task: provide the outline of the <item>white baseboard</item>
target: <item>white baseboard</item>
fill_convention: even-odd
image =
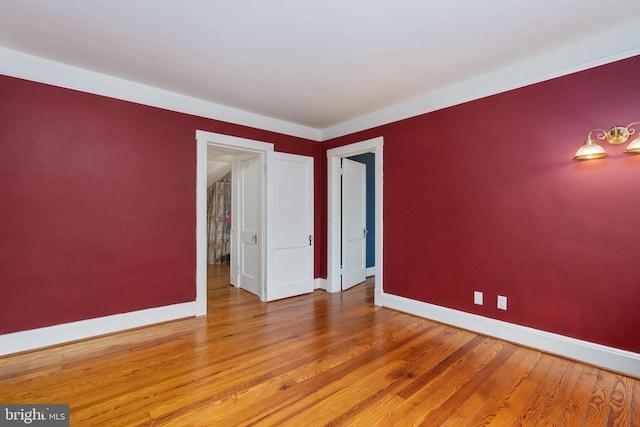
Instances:
[[[376,273],[376,267],[374,266],[370,267],[367,267],[366,272],[366,277],[370,277],[375,275]]]
[[[314,281],[314,289],[320,289],[327,290],[327,280],[322,278],[315,278]]]
[[[0,356],[59,344],[106,334],[186,317],[195,316],[196,310],[195,302],[189,302],[113,315],[30,330],[0,335]]]
[[[382,294],[382,306],[472,331],[543,351],[631,376],[640,378],[640,354],[560,335],[460,311],[389,294]]]

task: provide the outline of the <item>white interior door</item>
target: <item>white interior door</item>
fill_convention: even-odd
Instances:
[[[238,207],[239,257],[237,268],[238,276],[238,286],[260,297],[259,287],[260,283],[260,264],[261,244],[260,240],[261,206],[261,164],[260,155],[239,162],[237,183],[239,200]]]
[[[314,222],[313,161],[312,157],[276,152],[268,152],[267,185],[267,271],[266,300],[270,301],[302,294],[314,292],[314,256],[313,233]]]
[[[366,165],[344,158],[342,162],[342,259],[342,290],[347,289],[359,283],[363,282],[366,278]]]

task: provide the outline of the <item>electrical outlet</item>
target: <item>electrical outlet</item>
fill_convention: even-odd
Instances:
[[[498,295],[497,300],[497,308],[503,310],[507,310],[507,297],[505,296]]]
[[[478,291],[474,291],[474,304],[479,305],[483,305],[483,292]]]

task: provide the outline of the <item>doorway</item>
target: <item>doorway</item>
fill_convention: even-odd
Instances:
[[[262,164],[259,154],[237,149],[207,145],[207,236],[208,240],[207,271],[211,271],[210,264],[226,264],[229,269],[228,279],[229,283],[260,297],[260,269],[261,261],[258,235],[261,228],[261,212]]]
[[[261,300],[265,300],[266,292],[263,286],[265,275],[266,232],[265,234],[266,212],[265,182],[262,178],[267,152],[273,151],[273,144],[220,134],[201,131],[196,131],[197,159],[196,192],[196,315],[207,315],[207,226],[206,222],[207,200],[206,193],[208,169],[208,154],[210,150],[228,155],[231,159],[232,185],[241,190],[244,182],[250,183],[242,191],[234,191],[231,213],[233,224],[230,237],[230,283],[237,287],[249,286],[248,291],[255,293]],[[249,215],[242,224],[232,218],[242,216],[243,209],[240,205],[239,194],[243,194],[254,203],[245,210]]]
[[[209,146],[244,154],[234,156],[234,164],[240,165],[241,160],[251,160],[247,165],[247,173],[261,176],[258,192],[251,191],[259,212],[252,229],[248,225],[246,237],[255,249],[255,258],[260,258],[251,274],[255,276],[261,301],[269,301],[312,292],[314,288],[314,178],[313,157],[274,151],[274,144],[197,130],[196,136],[196,316],[207,315],[207,259],[206,202],[207,151]],[[232,256],[240,245],[239,228],[234,233],[232,228],[231,238]],[[232,222],[239,209],[232,206]],[[242,270],[232,262],[232,269]],[[233,178],[241,175],[238,171]]]
[[[328,198],[327,245],[328,250],[327,263],[327,292],[341,292],[341,198],[340,169],[341,159],[347,157],[369,152],[374,152],[375,158],[375,275],[374,304],[381,305],[383,292],[383,248],[382,244],[383,228],[383,175],[382,171],[383,159],[383,136],[328,150],[327,155]]]

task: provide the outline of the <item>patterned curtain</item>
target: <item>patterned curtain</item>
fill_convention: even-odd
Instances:
[[[207,201],[208,256],[208,264],[223,264],[227,262],[230,251],[231,206],[231,185],[228,175],[208,188]]]

